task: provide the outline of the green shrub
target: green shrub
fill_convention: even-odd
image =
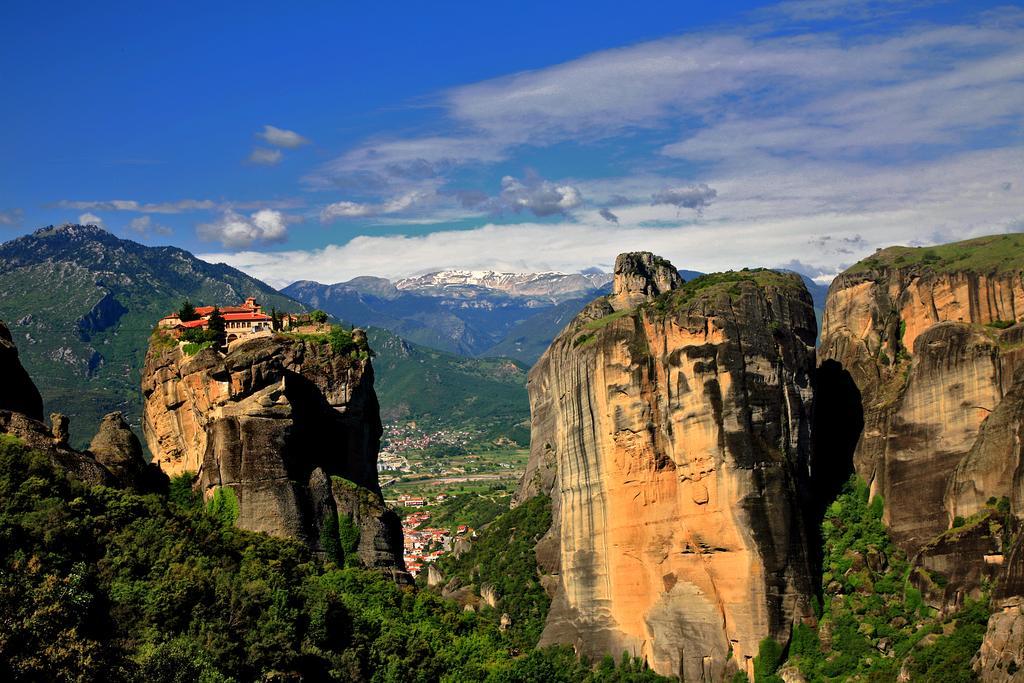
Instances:
[[[207,506],[208,513],[218,520],[225,526],[233,526],[239,517],[239,506],[236,494],[233,488],[226,486],[220,486],[214,492],[213,496]]]
[[[352,516],[342,513],[338,519],[338,536],[342,555],[351,565],[355,560],[355,556],[358,549],[361,534],[361,530],[354,522]]]
[[[196,344],[198,343],[189,342],[183,345],[182,350],[183,353],[188,356],[192,356],[202,350],[213,346],[213,341],[208,341]]]
[[[759,644],[758,654],[754,659],[754,683],[781,683],[781,678],[774,674],[782,663],[783,647],[772,638],[766,637]]]
[[[186,509],[195,509],[201,507],[202,496],[194,490],[193,485],[196,475],[194,472],[187,471],[170,479],[168,490],[168,501]]]

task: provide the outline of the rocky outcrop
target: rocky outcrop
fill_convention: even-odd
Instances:
[[[787,641],[794,620],[813,619],[809,601],[813,591],[803,513],[811,467],[811,409],[816,325],[811,300],[799,277],[764,270],[710,275],[684,285],[669,262],[644,253],[619,256],[612,296],[595,300],[559,335],[529,374],[532,426],[530,461],[516,501],[544,492],[552,497],[554,523],[537,548],[538,563],[555,578],[553,601],[540,644],[567,643],[589,656],[628,652],[646,659],[656,671],[689,681],[722,679],[729,670],[748,669],[764,637]]]
[[[83,453],[71,448],[66,442],[54,438],[52,429],[43,423],[24,414],[0,409],[0,434],[6,434],[17,438],[25,445],[46,455],[52,463],[77,479],[88,484],[114,486],[119,485],[117,479],[88,453]]]
[[[340,477],[334,477],[332,481],[332,493],[337,506],[338,514],[344,517],[360,531],[355,551],[362,566],[388,570],[403,567],[403,541],[400,517],[395,512],[384,505],[380,495]]]
[[[986,586],[996,585],[991,601],[993,612],[984,642],[974,664],[983,681],[1024,680],[1024,619],[1019,608],[1024,600],[1024,558],[1019,531],[1023,512],[1021,438],[1024,433],[1024,293],[1020,247],[1015,236],[993,236],[932,249],[891,248],[860,262],[833,282],[825,309],[820,358],[839,367],[853,385],[863,413],[863,433],[851,449],[856,470],[886,502],[885,519],[895,540],[910,554],[914,567],[910,579],[930,605],[945,612],[955,611],[968,598],[980,598]],[[1012,551],[1006,546],[1016,536]]]
[[[88,452],[119,481],[138,490],[159,490],[165,487],[167,478],[155,463],[147,463],[144,457],[141,443],[120,412],[114,412],[106,415],[103,419],[96,434],[91,441]]]
[[[22,414],[40,422],[43,418],[43,406],[40,394],[18,358],[18,352],[8,327],[4,322],[0,320],[0,378],[3,378],[3,386],[0,390],[0,409]]]
[[[143,374],[144,434],[155,461],[167,474],[195,473],[197,485],[209,499],[221,488],[230,488],[238,504],[238,527],[302,540],[315,548],[325,550],[325,535],[336,534],[338,507],[358,513],[367,542],[359,548],[365,565],[402,568],[400,538],[394,534],[395,525],[384,510],[377,477],[376,461],[382,429],[365,335],[357,330],[351,340],[306,341],[290,336],[256,337],[233,343],[225,355],[209,347],[189,357],[176,345],[157,335],[150,347]],[[345,479],[374,498],[377,509],[357,508],[335,492],[334,477]]]
[[[1013,422],[1016,400],[1002,408],[1003,398],[1013,389],[1015,372],[1022,360],[1021,330],[1011,326],[1024,311],[1024,285],[1018,272],[977,273],[946,270],[943,264],[914,263],[900,267],[884,252],[838,277],[831,286],[825,310],[819,359],[838,363],[852,379],[860,396],[865,426],[853,454],[856,471],[871,484],[872,492],[900,504],[886,506],[886,520],[895,540],[912,554],[951,525],[955,517],[976,514],[991,496],[1008,495],[1012,477],[1003,479],[1008,460],[1004,454],[1006,430],[1000,427],[981,443],[982,424],[996,411],[1001,422]]]
[[[1020,535],[1008,555],[991,599],[992,612],[982,644],[972,663],[975,671],[982,681],[999,683],[1024,680],[1024,537]]]

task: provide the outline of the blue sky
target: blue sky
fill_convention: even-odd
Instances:
[[[878,247],[894,243],[925,244],[1024,227],[1024,10],[1020,3],[792,0],[764,3],[526,3],[481,9],[485,3],[160,3],[7,3],[0,11],[0,64],[7,104],[0,112],[0,240],[53,223],[88,221],[147,244],[176,244],[215,261],[228,262],[280,286],[301,277],[333,282],[364,274],[395,277],[448,267],[570,271],[611,264],[619,250],[653,249],[685,268],[708,270],[747,266],[790,266],[823,279]]]

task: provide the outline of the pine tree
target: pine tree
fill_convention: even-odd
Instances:
[[[226,339],[225,328],[225,321],[217,306],[215,306],[208,319],[208,329],[212,332],[216,334],[215,342],[219,345],[224,345]]]
[[[181,308],[178,313],[178,318],[183,322],[198,320],[199,316],[190,300],[186,299],[183,303]]]

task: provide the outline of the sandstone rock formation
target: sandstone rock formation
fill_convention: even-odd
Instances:
[[[324,534],[336,534],[338,509],[358,519],[363,534],[358,553],[365,565],[403,569],[398,519],[384,509],[377,478],[376,459],[382,430],[365,336],[355,335],[345,348],[335,348],[329,343],[280,335],[242,340],[232,344],[226,355],[208,347],[189,357],[179,347],[156,336],[148,352],[143,374],[144,434],[155,462],[168,474],[195,473],[198,486],[208,500],[222,487],[230,488],[238,504],[238,527],[303,540],[316,549],[325,549]],[[346,487],[333,485],[334,478],[342,478],[361,491],[360,496],[348,496]]]
[[[531,457],[516,501],[546,492],[553,500],[553,526],[537,548],[538,562],[558,580],[541,644],[568,643],[588,655],[619,654],[625,650],[645,658],[656,671],[689,681],[722,679],[730,669],[748,670],[763,637],[787,641],[794,621],[813,618],[809,603],[813,590],[803,512],[812,462],[811,409],[816,325],[811,300],[799,277],[766,271],[746,271],[711,275],[683,284],[671,264],[648,253],[624,254],[617,259],[613,295],[590,303],[556,339],[529,374],[532,421]]]
[[[860,394],[864,426],[853,455],[856,471],[871,484],[872,492],[901,503],[886,507],[886,521],[896,541],[911,553],[949,527],[956,516],[969,516],[979,511],[990,496],[1009,495],[1012,478],[1005,477],[1003,465],[992,468],[993,460],[1004,461],[1001,449],[976,443],[983,424],[1013,388],[1015,372],[1024,357],[1023,331],[1009,326],[1024,315],[1024,289],[1019,270],[981,272],[958,269],[957,265],[917,257],[919,250],[895,248],[880,252],[839,276],[832,284],[825,308],[819,360],[837,362],[852,380]],[[966,251],[977,247],[979,242],[1000,238],[984,238],[962,244]],[[999,420],[1014,421],[1013,411],[1008,404]],[[1003,428],[993,431],[989,442],[1007,435]]]
[[[933,249],[890,248],[859,263],[833,281],[826,304],[819,357],[848,379],[859,399],[864,432],[849,446],[856,470],[886,502],[885,519],[895,540],[909,553],[916,567],[910,578],[931,606],[947,612],[956,610],[968,597],[981,597],[984,585],[997,585],[992,597],[993,616],[974,667],[984,681],[1024,680],[1024,618],[1020,609],[1024,596],[1024,557],[1019,532],[1024,505],[1021,439],[1024,434],[1024,296],[1023,263],[1015,236],[1004,235],[977,239]],[[927,578],[936,573],[944,578],[940,586]],[[1012,553],[1005,545],[1017,533]]]
[[[989,619],[986,634],[979,651],[973,661],[973,667],[981,680],[992,683],[1024,680],[1024,537],[1019,537],[1005,560],[1005,567],[999,578],[991,599],[992,614]]]

